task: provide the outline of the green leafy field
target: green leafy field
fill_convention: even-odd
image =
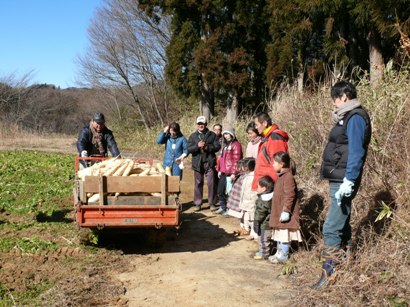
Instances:
[[[50,216],[57,210],[59,210],[59,200],[69,197],[72,192],[74,173],[74,160],[73,155],[66,155],[51,153],[23,151],[4,151],[0,153],[0,210],[5,211],[12,215],[19,215],[23,216],[35,214]]]

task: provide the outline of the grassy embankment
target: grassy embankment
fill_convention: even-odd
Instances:
[[[295,279],[298,294],[294,299],[299,303],[305,305],[328,304],[345,305],[347,301],[354,305],[388,305],[401,306],[410,301],[410,248],[408,242],[410,237],[409,190],[410,164],[410,84],[409,72],[404,69],[400,72],[387,72],[382,82],[373,88],[365,79],[358,84],[359,99],[371,115],[373,133],[363,177],[361,188],[354,202],[351,222],[354,239],[354,250],[351,260],[340,266],[340,272],[337,284],[325,291],[317,292],[310,290],[307,286],[313,284],[319,278],[321,265],[318,259],[322,245],[321,229],[326,215],[328,203],[328,183],[319,180],[321,157],[329,131],[333,124],[330,115],[333,109],[329,86],[324,86],[315,93],[300,93],[294,88],[283,88],[270,106],[274,121],[291,136],[289,142],[291,154],[298,166],[297,182],[302,193],[301,224],[305,241],[290,263],[283,267],[284,272],[298,271],[290,277]],[[157,127],[150,132],[130,130],[126,132],[126,144],[137,151],[157,155],[159,146],[155,144],[155,139],[161,128]],[[180,122],[182,130],[187,137],[195,128],[194,120],[197,114],[183,116]],[[246,144],[245,126],[252,118],[238,120],[235,124],[238,138],[245,147]],[[208,125],[211,129],[214,120]]]
[[[302,305],[332,304],[345,305],[347,301],[354,305],[382,305],[403,306],[410,301],[410,248],[408,242],[410,235],[409,192],[410,160],[410,93],[408,72],[386,73],[385,80],[376,87],[372,87],[364,81],[358,85],[359,99],[370,112],[373,126],[373,135],[360,191],[354,202],[351,222],[353,230],[355,244],[352,259],[340,267],[340,274],[336,285],[319,292],[310,290],[306,287],[315,282],[320,274],[320,264],[318,257],[321,246],[321,227],[324,221],[328,204],[327,183],[320,181],[318,176],[323,148],[332,123],[330,117],[332,105],[329,95],[329,87],[325,86],[317,92],[300,94],[294,89],[283,89],[271,104],[274,121],[289,133],[291,154],[298,165],[298,185],[302,192],[301,223],[305,241],[288,265],[283,266],[284,271],[298,272],[289,276],[295,280],[298,295],[294,299]],[[2,223],[0,227],[10,235],[1,242],[0,250],[9,250],[25,240],[24,228],[39,229],[31,233],[29,244],[52,250],[69,245],[68,241],[76,242],[72,226],[60,220],[49,223],[51,217],[67,218],[70,214],[61,210],[71,210],[70,191],[72,156],[34,155],[24,154],[25,160],[18,158],[19,153],[2,153],[2,162],[8,155],[6,164],[2,163],[1,182],[18,182],[17,178],[33,167],[37,173],[46,170],[43,180],[31,180],[25,184],[1,186]],[[154,127],[150,132],[112,124],[121,150],[135,152],[137,156],[162,157],[163,148],[155,143],[155,138],[162,127]],[[195,129],[195,114],[185,115],[178,120],[186,137]],[[246,146],[245,126],[252,118],[246,118],[235,123],[239,140]],[[8,291],[7,284],[2,281],[0,293],[4,299],[12,294],[24,293]],[[35,168],[39,157],[46,160],[47,167]],[[64,229],[61,237],[51,236],[53,229]],[[52,185],[55,179],[64,187],[60,189]],[[52,176],[53,168],[59,168],[62,164],[66,165]],[[37,217],[43,217],[43,222],[39,221]],[[16,171],[6,172],[10,168]]]

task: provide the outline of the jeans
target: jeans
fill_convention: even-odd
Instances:
[[[338,206],[336,201],[335,194],[338,191],[341,184],[340,182],[329,182],[330,194],[330,205],[323,228],[324,242],[325,246],[331,247],[339,249],[347,245],[351,245],[351,241],[352,233],[350,224],[351,210],[352,200],[356,194],[357,190],[356,186],[355,189],[350,197],[343,197],[340,206]]]

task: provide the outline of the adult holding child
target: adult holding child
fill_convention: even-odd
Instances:
[[[221,146],[217,137],[214,132],[210,131],[207,127],[207,120],[205,116],[200,116],[196,118],[197,129],[198,130],[191,134],[188,140],[188,153],[192,154],[192,168],[194,172],[194,199],[195,211],[199,211],[202,207],[204,178],[206,177],[208,188],[208,203],[212,206],[215,202],[216,197],[215,192],[215,172],[216,158],[215,153],[218,152]]]
[[[187,141],[185,137],[181,132],[179,123],[173,122],[162,130],[157,138],[157,144],[165,144],[165,149],[163,163],[163,167],[170,167],[172,172],[172,176],[179,176],[182,180],[183,170],[183,161],[188,154]]]
[[[285,132],[279,129],[278,125],[272,123],[271,117],[265,112],[259,112],[254,118],[255,126],[262,138],[261,140],[262,144],[260,145],[256,161],[256,164],[254,174],[254,179],[252,185],[252,190],[256,192],[258,185],[259,179],[264,176],[270,176],[276,182],[277,176],[272,167],[272,158],[275,153],[282,151],[287,152],[288,150],[288,134]]]
[[[352,201],[356,195],[360,185],[364,166],[371,137],[371,122],[368,113],[361,107],[361,103],[357,98],[357,92],[355,87],[351,82],[339,81],[331,89],[331,97],[335,106],[335,110],[332,115],[334,126],[329,134],[328,142],[324,150],[321,171],[321,177],[329,181],[330,199],[330,205],[325,222],[323,226],[324,246],[322,257],[324,261],[323,265],[322,274],[318,282],[311,287],[314,289],[321,289],[333,283],[336,276],[335,272],[345,253],[351,249],[352,237],[350,221]]]

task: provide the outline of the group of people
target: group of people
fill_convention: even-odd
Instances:
[[[163,129],[157,139],[157,144],[165,144],[164,167],[171,167],[173,175],[182,177],[184,167],[183,161],[191,153],[194,176],[194,211],[203,210],[203,192],[205,177],[207,182],[209,209],[217,214],[239,218],[239,227],[234,232],[239,236],[246,236],[246,240],[258,240],[259,250],[254,254],[254,259],[266,259],[273,263],[282,263],[288,260],[291,241],[301,242],[298,190],[295,179],[296,167],[288,152],[288,135],[275,124],[265,111],[257,114],[246,129],[249,140],[243,157],[242,146],[236,137],[234,127],[215,124],[212,131],[208,129],[206,116],[199,116],[196,120],[197,130],[186,139],[181,132],[179,124],[174,122]],[[335,124],[329,134],[328,142],[323,153],[323,160],[320,173],[322,179],[329,180],[330,205],[323,228],[324,243],[323,256],[323,271],[319,281],[312,286],[313,289],[320,289],[334,282],[337,269],[345,254],[352,249],[352,237],[350,223],[351,205],[360,185],[363,169],[371,136],[371,124],[369,114],[361,107],[355,87],[351,82],[339,81],[330,89],[335,109],[332,117]],[[107,155],[107,148],[114,157],[120,155],[112,133],[105,125],[104,114],[95,113],[90,123],[81,130],[77,146],[80,157],[87,157],[94,154]],[[271,255],[271,243],[277,241],[276,253]]]

